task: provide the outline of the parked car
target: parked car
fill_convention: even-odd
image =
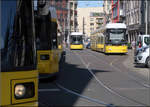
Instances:
[[[144,46],[142,47],[137,49],[135,55],[134,60],[136,64],[143,64],[147,66],[149,69],[150,67],[150,45],[146,46]]]
[[[145,47],[149,45],[150,45],[150,35],[139,35],[136,43],[136,50],[138,50],[140,48]]]

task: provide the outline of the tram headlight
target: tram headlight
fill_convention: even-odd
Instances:
[[[26,82],[28,83],[17,84],[15,85],[14,90],[14,97],[17,99],[23,99],[30,98],[34,97],[35,93],[35,87],[33,82]]]
[[[17,85],[15,87],[15,97],[18,98],[23,98],[25,96],[26,90],[25,86],[21,84]]]

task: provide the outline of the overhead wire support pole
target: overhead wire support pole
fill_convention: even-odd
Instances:
[[[83,34],[85,34],[85,30],[84,32],[85,29],[85,27],[84,24],[85,26],[84,18],[83,16]]]
[[[148,32],[148,1],[146,0],[146,13],[145,20],[146,24],[145,28],[146,26],[146,31],[145,31],[147,36]]]

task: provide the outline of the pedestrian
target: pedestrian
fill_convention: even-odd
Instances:
[[[132,46],[133,51],[135,48],[135,40],[133,40],[131,44]]]

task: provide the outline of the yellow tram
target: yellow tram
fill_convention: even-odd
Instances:
[[[57,28],[57,22],[56,11],[54,7],[50,7],[46,8],[48,4],[45,4],[45,6],[39,7],[38,6],[38,11],[35,11],[35,25],[36,31],[35,29],[36,35],[37,53],[38,65],[38,69],[40,74],[40,78],[45,78],[53,76],[57,74],[58,74],[59,68],[58,69],[59,64],[58,51]]]
[[[60,25],[58,24],[57,36],[58,44],[58,49],[59,61],[60,61],[62,56],[63,50],[63,36]]]
[[[77,32],[72,32],[69,37],[70,49],[74,50],[72,49],[78,49],[83,50],[84,49],[83,40],[83,33]]]
[[[124,23],[110,23],[105,26],[104,26],[97,30],[91,33],[91,49],[97,51],[103,52],[107,54],[108,53],[126,53],[128,52],[127,43],[126,26]]]
[[[1,23],[0,45],[1,59],[0,86],[0,106],[38,106],[38,73],[36,69],[36,54],[35,41],[34,26],[33,9],[33,5],[31,0],[2,0],[0,1],[1,13]]]

